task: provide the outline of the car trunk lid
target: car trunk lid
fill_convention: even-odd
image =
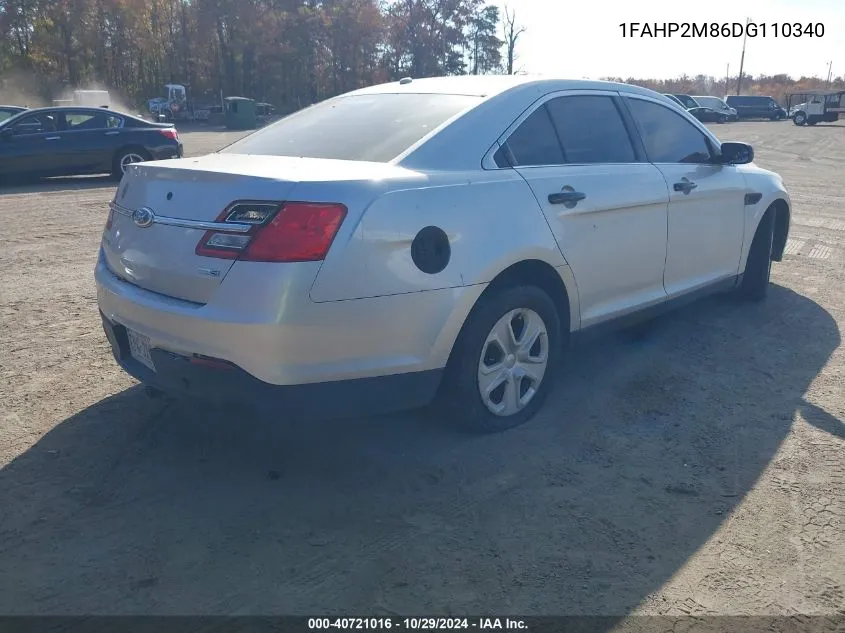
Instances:
[[[269,156],[250,156],[230,154],[214,154],[204,157],[134,164],[128,169],[116,194],[113,204],[115,209],[103,237],[103,250],[110,269],[125,281],[154,292],[203,305],[210,300],[236,260],[198,255],[195,249],[211,223],[216,224],[223,211],[234,201],[266,201],[281,202],[298,199],[291,195],[299,182],[313,183],[307,189],[310,196],[316,190],[349,207],[360,206],[350,193],[349,181],[382,179],[406,170],[385,164]],[[151,213],[156,219],[148,223]]]

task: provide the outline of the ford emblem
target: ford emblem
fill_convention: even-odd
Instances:
[[[134,211],[132,218],[135,224],[140,228],[146,228],[151,226],[154,222],[155,214],[149,207],[142,207]]]

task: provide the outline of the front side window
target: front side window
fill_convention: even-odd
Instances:
[[[13,124],[13,132],[18,135],[56,132],[58,128],[55,115],[47,113],[39,113],[27,116],[18,121]]]
[[[475,96],[442,94],[383,93],[346,96],[325,101],[299,111],[224,148],[222,153],[254,154],[361,161],[389,162],[448,120],[480,102],[482,97]]]
[[[546,104],[562,145],[565,163],[572,164],[611,163],[629,163],[637,160],[625,125],[615,103],[611,97],[602,95],[576,95],[556,98]]]
[[[700,130],[678,113],[660,104],[630,97],[628,101],[633,116],[640,130],[649,160],[654,163],[711,163],[712,156],[708,140]]]

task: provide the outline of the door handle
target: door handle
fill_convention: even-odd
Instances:
[[[58,136],[52,136],[48,137],[45,137],[45,140],[58,140],[62,137]]]
[[[689,194],[693,189],[697,188],[697,184],[691,181],[684,177],[681,182],[674,183],[673,187],[674,191],[678,192],[682,192],[685,194]]]
[[[561,192],[557,193],[548,194],[548,200],[550,204],[563,204],[568,208],[573,208],[580,201],[586,198],[586,194],[581,192],[575,191],[572,187],[567,185],[562,188]]]
[[[119,134],[119,131],[109,131],[104,134],[106,135],[115,135]]]

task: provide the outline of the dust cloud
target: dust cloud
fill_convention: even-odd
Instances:
[[[128,99],[118,91],[98,82],[88,82],[75,86],[50,86],[38,81],[30,75],[19,72],[5,74],[0,80],[0,104],[24,106],[29,108],[44,107],[54,105],[74,105],[74,90],[104,90],[109,92],[109,103],[92,103],[83,105],[108,105],[109,109],[128,114],[140,115],[143,111],[132,104],[132,100]]]

